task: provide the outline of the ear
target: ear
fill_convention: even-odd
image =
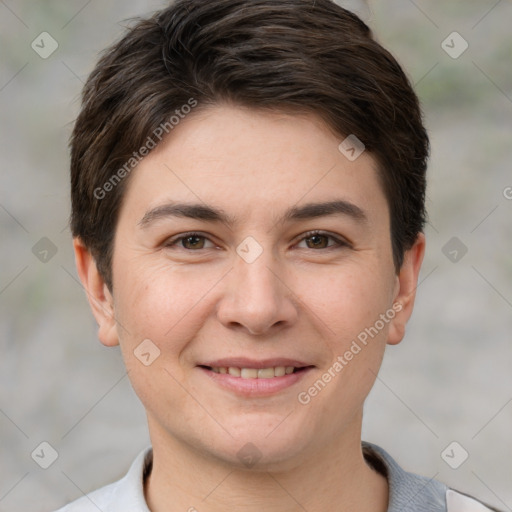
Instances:
[[[418,278],[425,251],[426,242],[424,233],[420,233],[411,249],[405,252],[403,264],[398,275],[394,297],[393,308],[397,313],[390,323],[390,327],[388,333],[388,344],[393,345],[400,343],[404,336],[406,324],[412,314],[416,293]]]
[[[86,292],[88,300],[95,318],[99,326],[98,335],[100,342],[107,346],[114,346],[119,344],[115,319],[113,298],[106,284],[98,271],[95,260],[90,252],[79,238],[74,238],[73,243],[76,265],[79,277]]]

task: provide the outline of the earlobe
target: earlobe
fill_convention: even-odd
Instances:
[[[405,334],[406,324],[412,314],[416,293],[418,278],[425,251],[426,242],[424,233],[419,233],[414,245],[405,253],[403,263],[397,278],[397,290],[394,298],[393,309],[397,312],[390,325],[387,344],[394,345],[400,343]]]
[[[94,258],[88,249],[79,238],[74,238],[73,243],[76,266],[79,277],[86,292],[89,303],[94,316],[98,324],[98,336],[101,342],[107,346],[114,346],[119,344],[114,309],[113,297],[99,272]]]

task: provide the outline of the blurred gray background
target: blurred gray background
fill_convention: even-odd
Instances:
[[[442,481],[505,510],[512,510],[512,321],[512,34],[512,2],[508,0],[425,1],[391,0],[384,2],[337,2],[355,10],[370,24],[381,43],[393,52],[406,69],[422,101],[433,147],[429,172],[427,248],[416,305],[404,342],[389,348],[381,372],[366,404],[363,438],[387,449],[404,468]],[[149,443],[143,409],[129,384],[118,348],[106,349],[97,340],[95,323],[76,275],[69,229],[68,138],[78,111],[80,90],[100,51],[122,33],[125,18],[149,14],[167,3],[155,0],[94,0],[52,1],[0,0],[0,97],[1,127],[0,222],[2,246],[0,272],[0,511],[48,511],[122,476],[135,455]],[[45,470],[36,453],[54,454],[43,442],[50,443],[59,457]],[[461,462],[466,451],[470,456],[459,468],[451,468]]]

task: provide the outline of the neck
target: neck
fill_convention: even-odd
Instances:
[[[360,440],[360,427],[349,435],[340,435],[336,445],[315,446],[313,451],[302,457],[302,461],[288,462],[285,469],[270,470],[242,469],[236,468],[228,462],[201,453],[193,447],[162,432],[149,423],[153,448],[153,465],[151,473],[145,484],[146,499],[151,512],[167,512],[172,509],[193,512],[218,512],[228,510],[238,510],[244,512],[290,512],[302,509],[309,512],[357,510],[361,512],[386,512],[388,504],[388,484],[386,478],[371,468],[363,457]]]

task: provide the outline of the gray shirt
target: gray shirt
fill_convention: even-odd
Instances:
[[[420,476],[403,470],[388,453],[377,445],[363,441],[362,445],[365,458],[372,467],[387,478],[389,486],[389,503],[388,512],[487,512],[495,510],[486,506],[475,499],[450,489],[444,484],[436,480]],[[149,446],[137,456],[126,475],[120,480],[92,492],[67,505],[56,512],[120,512],[150,512],[144,497],[144,479],[151,470],[152,462],[152,450]]]

